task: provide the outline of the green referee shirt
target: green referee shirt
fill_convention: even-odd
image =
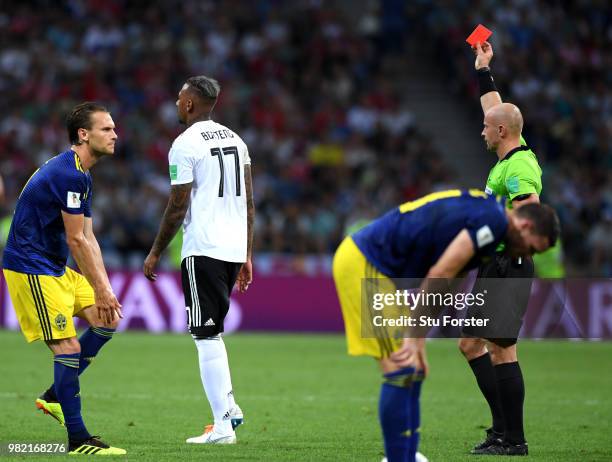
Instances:
[[[539,165],[536,157],[532,150],[527,146],[523,137],[521,135],[521,146],[510,151],[503,159],[499,160],[491,170],[488,177],[485,189],[487,193],[507,197],[508,208],[512,208],[512,200],[519,196],[534,193],[540,195],[542,188],[542,183],[541,179],[542,171]]]
[[[524,137],[520,136],[521,146],[511,150],[505,157],[497,162],[491,170],[488,177],[485,191],[490,194],[503,196],[507,198],[506,204],[508,208],[512,208],[512,200],[521,195],[536,194],[540,195],[542,188],[542,171],[539,165],[536,157],[532,150],[527,146]],[[503,251],[504,246],[502,242],[496,251]]]

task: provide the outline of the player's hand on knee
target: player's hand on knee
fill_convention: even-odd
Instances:
[[[416,367],[417,357],[417,346],[413,338],[405,338],[400,348],[392,353],[389,357],[397,366],[402,367]]]
[[[107,289],[96,294],[96,303],[99,319],[108,325],[112,324],[116,317],[122,318],[121,305],[112,291],[113,290]]]
[[[390,355],[390,359],[399,367],[414,367],[416,371],[422,371],[425,378],[428,374],[429,370],[425,347],[425,338],[405,338],[401,348]]]

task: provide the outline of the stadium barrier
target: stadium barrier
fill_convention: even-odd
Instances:
[[[226,320],[226,331],[342,332],[343,324],[333,282],[329,276],[261,276],[256,274],[253,283],[246,294],[234,293],[231,300],[230,311]],[[564,280],[536,280],[532,288],[530,303],[521,336],[529,338],[565,338],[612,339],[612,279],[568,279]],[[186,312],[179,273],[160,273],[156,282],[151,284],[140,272],[125,272],[110,273],[111,284],[123,308],[124,318],[119,330],[142,329],[155,333],[164,332],[186,332]],[[0,327],[11,329],[19,328],[3,277],[0,272]],[[453,337],[459,335],[457,330],[447,329],[436,336]]]

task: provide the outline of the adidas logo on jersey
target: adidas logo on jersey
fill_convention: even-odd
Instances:
[[[214,326],[215,326],[215,324],[213,320],[211,319],[213,318],[209,318],[204,325],[205,327]]]

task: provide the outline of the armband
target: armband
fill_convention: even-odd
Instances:
[[[477,70],[478,81],[480,92],[480,97],[490,92],[494,91],[498,91],[496,87],[495,83],[490,71],[489,67],[484,67]]]

